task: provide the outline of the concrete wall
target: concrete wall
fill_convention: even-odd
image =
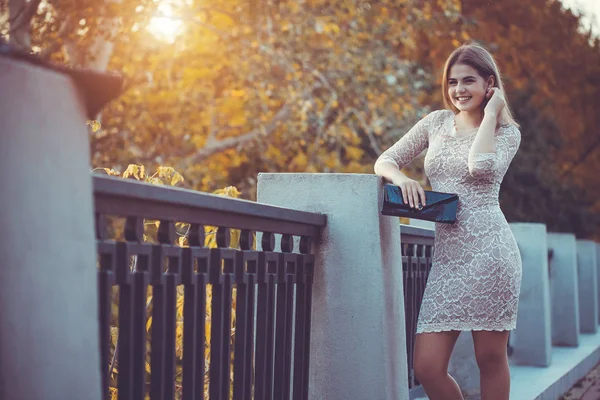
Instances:
[[[1,204],[0,221],[0,306],[0,398],[4,400],[62,399],[97,400],[101,398],[100,383],[99,339],[95,244],[88,136],[83,106],[79,101],[78,94],[67,77],[0,56],[0,169],[5,172],[5,178],[0,181]]]
[[[596,243],[590,240],[577,240],[577,255],[579,275],[579,298],[580,332],[585,333],[596,333],[598,328],[598,283],[596,257]]]
[[[548,246],[553,252],[553,257],[550,263],[550,271],[552,326],[552,341],[553,345],[570,346],[577,346],[579,342],[579,292],[577,266],[577,243],[574,235],[565,233],[548,233]]]
[[[329,220],[321,241],[317,247],[313,294],[313,307],[310,358],[309,398],[316,400],[380,399],[408,400],[406,350],[400,235],[398,219],[379,215],[382,196],[382,181],[374,175],[356,174],[258,174],[258,202],[326,214]]]
[[[513,359],[516,363],[523,365],[548,366],[551,361],[551,324],[547,234],[545,224],[525,223],[511,223],[510,225],[520,249],[523,269],[521,291],[518,309],[517,327],[511,334],[511,344],[514,350]]]

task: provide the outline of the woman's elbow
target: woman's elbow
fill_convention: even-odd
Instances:
[[[387,163],[394,165],[397,169],[397,165],[393,162],[387,159],[378,158],[376,161],[373,168],[374,169],[374,173],[379,176],[383,176],[384,172],[382,166],[385,164],[389,164]]]

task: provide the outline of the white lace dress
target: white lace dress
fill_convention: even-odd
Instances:
[[[420,121],[396,143],[382,154],[376,163],[393,162],[401,168],[410,162],[424,150],[428,149],[424,165],[433,190],[459,194],[457,221],[453,224],[437,223],[433,263],[426,287],[418,319],[417,333],[456,330],[511,330],[515,328],[522,273],[521,258],[515,239],[498,202],[500,184],[520,144],[520,132],[516,126],[504,125],[496,130],[496,153],[478,154],[471,159],[468,153],[478,130],[456,131],[453,112],[449,110],[434,111]]]

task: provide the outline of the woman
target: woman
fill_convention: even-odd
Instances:
[[[418,320],[414,360],[415,374],[431,400],[455,400],[463,398],[457,384],[447,372],[450,356],[460,331],[471,331],[480,375],[482,400],[509,399],[510,378],[506,351],[509,331],[515,328],[522,271],[520,255],[514,236],[499,206],[498,197],[501,182],[520,144],[520,132],[505,98],[501,77],[493,57],[482,46],[471,44],[456,49],[447,60],[443,75],[443,92],[445,105],[450,109],[433,112],[420,121],[394,145],[383,153],[375,163],[375,173],[401,188],[404,201],[412,207],[425,204],[425,194],[419,183],[403,174],[400,169],[427,148],[425,169],[434,191],[456,193],[460,197],[455,224],[436,224],[435,253]]]

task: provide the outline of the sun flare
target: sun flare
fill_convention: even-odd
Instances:
[[[151,19],[148,25],[147,30],[160,40],[170,43],[174,43],[181,32],[183,28],[183,24],[181,20],[173,16],[173,11],[169,1],[162,1],[158,7],[159,14]]]

